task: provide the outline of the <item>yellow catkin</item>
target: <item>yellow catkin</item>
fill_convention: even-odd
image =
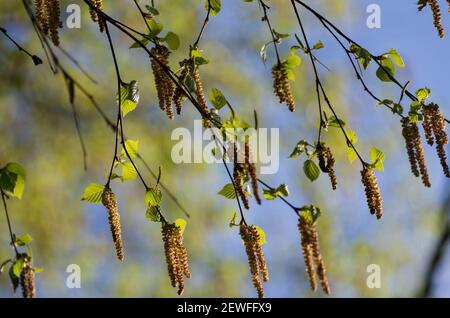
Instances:
[[[199,67],[196,65],[190,64],[190,74],[194,81],[196,90],[197,100],[201,110],[204,114],[208,114],[209,113],[206,99],[203,86],[200,75]]]
[[[252,189],[254,196],[254,197],[258,204],[261,204],[261,198],[259,193],[258,180],[256,170],[256,163],[251,160],[253,156],[252,154],[252,150],[250,146],[250,142],[247,140],[245,143],[245,160],[246,168],[250,177],[251,181]]]
[[[286,103],[290,111],[293,112],[295,111],[295,103],[292,92],[290,84],[286,67],[282,64],[279,63],[273,67],[272,72],[273,82],[273,86],[275,95],[279,98],[280,103]]]
[[[319,166],[323,172],[328,174],[329,176],[333,191],[334,190],[336,190],[337,186],[337,178],[334,169],[335,160],[332,153],[330,148],[326,146],[321,145],[317,147],[317,154],[319,161]]]
[[[24,256],[24,263],[22,271],[20,275],[20,282],[19,280],[22,290],[23,298],[35,298],[36,296],[35,279],[35,273],[33,268],[31,262],[30,258],[28,256]]]
[[[261,242],[260,244],[261,239],[260,235],[256,227],[255,226],[251,226],[250,230],[252,237],[253,250],[254,250],[257,257],[258,264],[261,276],[264,282],[268,282],[269,280],[269,274],[266,260],[265,255],[262,249]]]
[[[179,87],[177,87],[174,92],[173,99],[177,114],[180,115],[182,110],[182,104],[183,98],[185,95],[183,90]],[[189,61],[187,60],[183,60],[185,61],[180,62],[181,70],[179,78],[180,82],[180,83],[184,83],[187,77],[189,71],[188,67]]]
[[[326,273],[326,267],[323,260],[320,250],[318,234],[317,230],[314,226],[310,226],[309,231],[309,236],[311,241],[311,245],[313,254],[313,258],[316,266],[317,275],[319,279],[323,292],[327,294],[331,294],[331,291]]]
[[[255,238],[252,232],[252,227],[244,225],[240,225],[240,235],[244,243],[246,252],[248,258],[248,262],[253,284],[257,292],[259,298],[264,298],[264,291],[262,281],[260,275],[260,268],[257,254],[255,250],[255,244],[254,242]]]
[[[427,143],[431,146],[434,144],[433,129],[432,120],[433,122],[432,113],[433,113],[432,109],[432,105],[428,106],[423,106],[422,111],[423,119],[422,124]]]
[[[173,117],[173,110],[172,106],[173,96],[173,84],[169,76],[165,72],[163,67],[168,65],[168,60],[170,53],[167,47],[163,46],[158,46],[151,49],[151,53],[156,57],[151,59],[151,65],[154,76],[156,90],[161,110],[166,110],[167,115],[171,120]]]
[[[317,288],[317,281],[315,273],[315,266],[313,257],[313,253],[310,234],[309,236],[308,226],[307,222],[300,216],[298,224],[298,229],[300,234],[301,240],[301,246],[305,264],[305,268],[309,281],[312,290],[315,291]]]
[[[374,173],[373,169],[365,166],[361,172],[362,180],[365,190],[367,201],[368,206],[371,214],[376,214],[377,219],[381,219],[383,214],[382,203],[382,198],[380,190],[378,184],[377,179]]]
[[[402,132],[405,139],[406,145],[407,150],[412,172],[416,176],[421,176],[423,184],[427,187],[430,187],[431,185],[429,178],[428,171],[426,164],[422,142],[421,140],[418,126],[416,122],[411,122],[407,117],[402,120],[403,131]]]
[[[246,209],[249,209],[249,201],[246,193],[245,193],[242,185],[243,181],[242,176],[245,172],[242,165],[239,161],[239,155],[236,143],[233,143],[231,147],[232,147],[234,164],[233,174],[234,184],[235,189],[241,199],[243,204]]]
[[[428,5],[429,3],[432,12],[434,23],[434,25],[438,32],[439,37],[443,38],[445,34],[442,22],[441,12],[439,4],[437,0],[428,0]]]
[[[187,251],[183,244],[183,239],[181,229],[174,224],[163,222],[162,227],[162,236],[164,244],[164,248],[170,281],[173,287],[178,287],[178,296],[183,293],[185,286],[185,277],[190,279],[191,273],[189,269],[189,261]]]
[[[436,143],[436,148],[439,159],[444,172],[445,176],[450,178],[450,172],[449,167],[447,163],[447,156],[445,151],[445,147],[449,142],[448,136],[445,130],[446,128],[446,123],[445,119],[439,110],[439,106],[435,104],[431,104],[428,108],[429,108],[429,115],[431,123],[432,131],[433,131]]]
[[[110,188],[105,188],[102,197],[102,202],[108,212],[108,219],[110,226],[110,228],[115,246],[117,258],[121,261],[125,260],[124,259],[124,253],[123,244],[121,236],[121,231],[120,216],[116,199],[114,194]]]
[[[106,23],[103,17],[99,16],[94,9],[90,9],[90,12],[91,18],[93,21],[98,23],[100,32],[104,32],[106,27]],[[103,0],[95,0],[94,3],[95,7],[100,10],[103,10]]]
[[[36,14],[36,19],[42,31],[45,35],[47,35],[49,31],[49,12],[48,3],[50,3],[46,0],[35,0]]]

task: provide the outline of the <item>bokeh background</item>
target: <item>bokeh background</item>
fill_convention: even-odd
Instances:
[[[344,140],[337,130],[332,129],[325,135],[337,158],[338,191],[332,192],[326,175],[311,184],[302,173],[303,159],[287,159],[299,139],[315,140],[317,124],[317,107],[313,88],[314,80],[308,58],[304,56],[294,87],[298,110],[292,115],[272,94],[270,65],[274,63],[274,52],[269,48],[267,66],[259,59],[259,48],[270,39],[257,4],[234,0],[223,0],[222,11],[207,27],[200,47],[212,62],[201,69],[206,90],[217,87],[223,90],[242,118],[251,122],[254,108],[258,111],[260,127],[280,128],[280,172],[262,178],[274,185],[289,184],[291,201],[300,206],[311,203],[321,207],[324,213],[319,223],[321,243],[334,297],[410,297],[419,295],[424,283],[426,269],[443,224],[442,205],[449,192],[449,181],[443,177],[434,149],[425,146],[432,187],[428,190],[410,173],[398,118],[384,108],[376,108],[374,101],[364,94],[352,71],[344,53],[313,16],[300,9],[311,43],[321,39],[326,47],[316,54],[332,71],[319,70],[337,111],[359,135],[358,149],[367,157],[373,145],[386,152],[385,173],[377,173],[383,194],[385,217],[380,222],[368,213],[360,180],[360,165],[347,162]],[[0,164],[18,161],[27,169],[27,183],[23,200],[9,202],[15,233],[31,233],[35,265],[44,267],[45,271],[37,276],[38,297],[175,297],[177,292],[170,287],[165,264],[159,225],[145,219],[144,190],[138,181],[113,184],[120,205],[126,260],[120,264],[115,257],[104,207],[80,202],[84,187],[91,182],[104,183],[111,159],[114,136],[85,98],[79,94],[76,101],[88,150],[88,171],[83,170],[82,158],[63,77],[52,75],[47,62],[37,68],[2,35],[0,42]],[[170,122],[158,108],[148,57],[140,50],[129,50],[130,40],[113,30],[122,75],[126,81],[136,79],[140,83],[141,101],[137,109],[125,119],[126,136],[140,140],[140,153],[155,171],[161,165],[164,181],[191,214],[185,233],[185,243],[189,251],[193,276],[187,283],[184,297],[255,297],[248,271],[246,257],[237,229],[228,227],[235,203],[216,194],[228,180],[222,165],[173,164],[170,157],[172,130],[177,127],[193,128],[193,120],[200,116],[187,102],[182,116]],[[382,28],[368,29],[366,7],[374,0],[306,1],[339,25],[353,38],[374,53],[382,53],[394,46],[403,57],[407,67],[398,71],[397,76],[403,84],[411,79],[411,90],[426,86],[432,89],[432,97],[446,116],[450,116],[448,86],[450,44],[437,37],[429,10],[419,15],[414,0],[375,1],[381,8]],[[322,297],[321,292],[311,293],[304,271],[295,216],[281,201],[266,201],[260,208],[253,203],[246,219],[265,230],[268,243],[264,246],[270,273],[270,282],[264,286],[268,297]],[[93,85],[61,55],[61,62],[91,91],[110,118],[115,117],[115,74],[106,38],[90,20],[87,8],[81,1],[71,0],[62,4],[79,3],[82,9],[82,29],[63,29],[61,43],[99,82]],[[173,67],[188,54],[189,44],[194,42],[204,17],[204,0],[155,0],[161,23],[181,36],[182,46],[171,57]],[[30,51],[45,58],[20,1],[2,1],[0,24]],[[293,33],[300,33],[288,0],[270,0],[270,14],[277,31],[292,34],[280,48],[283,56],[294,43]],[[105,11],[130,25],[144,31],[141,19],[131,1],[117,0],[106,3]],[[450,252],[446,251],[433,281],[432,297],[450,297]],[[400,93],[394,86],[377,81],[373,65],[364,77],[376,95],[396,100]],[[82,271],[81,289],[66,288],[66,266],[77,263]],[[378,264],[382,271],[382,288],[370,290],[366,284],[368,264]],[[0,221],[0,261],[12,256],[3,211]],[[171,219],[184,216],[166,194],[163,198],[164,213]],[[7,274],[0,275],[0,297],[14,297]],[[445,27],[450,31],[450,15],[443,14]],[[150,175],[140,166],[149,182],[154,183]]]

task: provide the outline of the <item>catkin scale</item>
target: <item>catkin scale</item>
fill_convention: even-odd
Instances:
[[[446,124],[445,119],[441,113],[437,104],[431,104],[423,108],[424,118],[428,117],[427,129],[431,130],[434,136],[436,147],[437,153],[445,176],[450,178],[450,171],[449,167],[447,163],[447,156],[445,150],[445,145],[447,145],[449,141],[448,136],[445,130],[446,128]]]
[[[116,199],[114,194],[108,186],[104,191],[102,197],[102,203],[108,211],[108,219],[110,226],[110,228],[115,246],[117,258],[121,261],[125,260],[124,259],[124,255],[123,244],[121,234],[120,216]]]
[[[35,279],[35,273],[33,268],[29,257],[25,255],[24,260],[23,268],[21,272],[19,281],[21,286],[23,297],[24,298],[35,298],[36,296]]]
[[[191,63],[190,66],[190,74],[194,81],[195,85],[196,92],[197,98],[198,103],[202,112],[202,116],[209,113],[208,111],[208,107],[206,99],[202,81],[201,80],[199,68],[198,66]],[[206,120],[203,125],[208,126],[208,122]]]
[[[159,45],[159,46],[152,48],[151,52],[154,57],[155,58],[151,58],[151,66],[154,76],[155,86],[159,102],[159,106],[161,110],[165,110],[167,115],[171,119],[173,119],[173,107],[172,105],[173,101],[174,87],[172,81],[169,76],[165,73],[163,66],[168,66],[168,60],[170,53],[167,47]]]
[[[245,163],[246,171],[248,175],[251,180],[252,189],[255,199],[259,205],[260,203],[261,205],[261,198],[259,194],[258,180],[256,170],[256,163],[251,160],[252,156],[252,149],[251,149],[249,140],[246,140],[245,145]]]
[[[326,146],[320,145],[317,148],[317,154],[319,161],[319,166],[321,170],[329,175],[330,180],[332,187],[333,190],[336,190],[337,186],[337,178],[334,169],[335,160],[332,153],[330,148]]]

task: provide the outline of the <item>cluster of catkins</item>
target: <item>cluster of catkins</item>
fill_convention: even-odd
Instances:
[[[194,63],[193,59],[187,59],[180,62],[180,72],[178,78],[180,84],[175,87],[174,83],[164,68],[168,67],[170,52],[168,48],[162,45],[158,45],[150,50],[153,55],[151,59],[151,65],[155,80],[155,85],[159,101],[159,105],[162,110],[165,110],[169,119],[173,119],[174,115],[173,108],[174,104],[178,115],[181,114],[183,98],[186,96],[182,86],[189,74],[195,85],[195,90],[197,97],[197,102],[203,117],[207,116],[209,113],[206,97],[200,75],[199,66]],[[206,119],[204,125],[209,126]]]
[[[260,243],[260,234],[255,226],[250,226],[242,224],[240,227],[240,235],[243,241],[248,259],[249,267],[252,278],[253,284],[257,292],[259,298],[264,298],[264,291],[262,282],[267,282],[269,278],[268,270],[266,261],[265,256]]]
[[[249,210],[249,202],[248,197],[243,187],[243,178],[245,178],[251,182],[252,189],[254,197],[258,204],[261,204],[261,198],[259,193],[258,180],[256,170],[256,163],[252,159],[253,156],[249,140],[245,140],[244,153],[243,155],[241,150],[240,152],[235,142],[231,144],[232,155],[234,163],[233,177],[234,181],[234,185],[238,194],[242,201],[245,208]]]
[[[316,152],[319,162],[319,166],[322,171],[323,172],[328,174],[329,175],[333,191],[334,190],[336,190],[337,186],[337,180],[336,175],[334,169],[335,160],[332,153],[330,148],[321,144],[320,143],[317,147]]]
[[[110,188],[106,187],[103,193],[102,198],[102,203],[108,211],[108,219],[110,226],[110,228],[115,246],[117,258],[122,262],[124,258],[124,252],[121,234],[120,216],[116,199],[114,194]]]
[[[273,83],[274,91],[275,95],[279,98],[280,103],[286,103],[290,111],[293,112],[295,111],[295,103],[292,92],[291,87],[288,76],[287,69],[283,63],[277,63],[272,69]]]
[[[445,34],[444,29],[442,22],[442,19],[440,7],[438,0],[421,0],[423,1],[419,1],[419,11],[421,11],[428,5],[429,5],[432,12],[434,23],[434,25],[438,32],[439,37],[443,38]],[[448,4],[448,12],[450,12],[450,0],[447,0]]]
[[[439,106],[435,104],[431,104],[422,108],[423,120],[423,126],[427,142],[431,146],[436,142],[436,148],[444,173],[446,177],[450,178],[450,172],[449,167],[447,163],[447,158],[444,146],[447,145],[449,141],[447,133],[445,132],[446,124],[445,118],[444,118],[439,109]]]
[[[59,36],[58,29],[63,27],[62,21],[60,19],[61,8],[60,7],[60,0],[35,0],[36,14],[36,18],[39,25],[43,33],[46,35],[50,34],[51,39],[54,45],[57,46],[59,45]]]
[[[24,298],[35,298],[36,296],[35,279],[35,272],[32,266],[31,259],[32,258],[27,255],[22,255],[23,257],[23,267],[20,275],[20,279],[19,282],[21,286],[23,297]]]
[[[306,270],[312,290],[315,291],[317,288],[317,283],[316,274],[319,279],[323,292],[327,294],[331,293],[330,287],[326,273],[326,269],[320,250],[318,234],[315,224],[300,214],[298,226],[301,238],[301,244]]]
[[[405,140],[407,152],[411,168],[412,173],[417,177],[421,177],[423,183],[426,187],[430,187],[431,185],[425,160],[423,147],[419,132],[418,124],[416,122],[412,122],[407,118],[402,118],[402,133]]]
[[[382,199],[381,192],[379,188],[377,179],[372,168],[368,166],[364,166],[363,170],[361,172],[362,180],[365,190],[366,197],[368,206],[371,214],[376,214],[377,219],[381,219],[383,215]]]
[[[92,21],[97,22],[99,26],[100,32],[104,32],[105,30],[106,25],[105,24],[105,20],[97,14],[97,13],[94,9],[90,8],[90,10],[89,10]],[[102,10],[103,8],[103,0],[93,0],[93,3],[97,9]]]
[[[191,274],[189,268],[189,263],[187,251],[183,244],[183,238],[181,228],[175,224],[171,224],[163,221],[162,226],[162,235],[168,271],[172,287],[178,287],[178,296],[183,293],[185,285],[184,278],[190,278]]]

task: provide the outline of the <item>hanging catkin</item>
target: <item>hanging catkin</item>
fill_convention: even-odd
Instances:
[[[58,29],[64,27],[60,18],[61,11],[60,6],[60,0],[35,0],[36,14],[36,19],[44,35],[48,35],[50,32],[50,37],[54,45],[57,46],[59,45],[59,34]]]
[[[441,113],[437,104],[431,104],[423,108],[424,121],[423,123],[424,129],[427,129],[429,134],[433,134],[436,144],[436,148],[439,159],[444,172],[445,176],[450,178],[450,172],[449,167],[447,163],[447,156],[445,150],[445,145],[447,145],[449,141],[448,136],[445,130],[446,128],[446,124],[445,119]],[[427,118],[427,123],[425,123],[425,118]]]
[[[105,20],[99,15],[97,13],[94,9],[90,8],[89,10],[92,21],[97,22],[99,26],[100,32],[104,32],[105,30]],[[103,8],[103,0],[95,0],[94,3],[95,7],[100,10],[104,9]]]
[[[298,228],[301,239],[301,244],[305,265],[305,267],[312,290],[315,291],[317,287],[317,282],[316,273],[323,291],[326,295],[331,293],[331,291],[326,273],[326,269],[320,249],[318,233],[314,223],[313,223],[302,215],[299,217]]]
[[[326,146],[320,144],[317,148],[317,156],[319,160],[319,166],[321,170],[329,175],[330,180],[332,187],[333,190],[336,190],[337,186],[337,180],[336,175],[334,169],[335,160],[332,153],[330,148]]]
[[[238,152],[237,145],[236,143],[232,143],[231,148],[232,146],[234,165],[233,173],[234,185],[235,189],[241,199],[243,204],[246,209],[249,209],[249,202],[248,197],[243,188],[243,182],[242,175],[245,174],[242,163],[239,162],[241,161],[239,158],[240,153]]]
[[[264,298],[264,291],[262,281],[268,281],[269,277],[265,257],[261,247],[260,240],[260,236],[256,227],[254,226],[249,226],[242,224],[240,227],[240,235],[243,242],[245,246],[246,253],[248,258],[249,267],[252,278],[253,284],[257,292],[258,298]]]
[[[167,47],[159,45],[159,46],[152,48],[151,52],[154,57],[151,60],[151,65],[154,76],[155,84],[156,89],[161,110],[166,110],[167,115],[171,120],[173,117],[173,106],[172,108],[174,86],[170,78],[166,73],[163,66],[168,66],[168,60],[170,53]]]
[[[36,14],[36,18],[39,25],[42,31],[45,35],[47,35],[49,31],[49,10],[47,6],[49,1],[45,0],[35,0]]]
[[[35,298],[36,296],[35,281],[35,273],[31,263],[30,257],[26,254],[23,259],[24,259],[23,268],[20,275],[20,279],[19,281],[21,286],[23,297],[24,298]]]
[[[439,4],[437,0],[428,0],[428,5],[429,3],[432,12],[434,23],[434,25],[438,32],[439,37],[443,38],[445,34],[442,22],[441,12]]]
[[[191,274],[189,268],[189,263],[187,251],[183,244],[183,239],[180,227],[175,224],[171,224],[163,221],[162,228],[162,236],[164,244],[164,248],[168,270],[168,272],[172,287],[178,287],[178,296],[183,293],[185,286],[184,278],[190,278]]]
[[[361,172],[362,180],[365,190],[367,201],[368,206],[371,214],[376,214],[377,219],[381,219],[383,214],[382,203],[382,198],[380,190],[378,184],[377,179],[372,168],[365,166]]]
[[[208,119],[204,117],[209,114],[209,111],[207,103],[203,86],[200,75],[199,66],[194,64],[195,63],[190,63],[190,75],[193,79],[195,84],[195,88],[197,97],[197,102],[198,102],[203,119],[203,123],[205,127],[209,127],[210,123]]]
[[[290,111],[293,112],[295,111],[295,103],[290,85],[287,71],[285,65],[281,63],[277,63],[272,69],[273,85],[275,95],[279,98],[280,103],[286,103]]]
[[[117,258],[122,262],[124,258],[124,253],[122,240],[121,235],[121,230],[120,217],[117,202],[114,194],[108,186],[104,191],[102,197],[102,203],[108,211],[108,219],[110,226],[110,228],[115,246]]]
[[[431,186],[429,179],[428,171],[425,160],[423,147],[419,132],[418,126],[416,122],[411,122],[407,117],[402,120],[402,133],[405,140],[407,152],[411,168],[412,173],[417,177],[421,176],[423,184],[427,187]]]

